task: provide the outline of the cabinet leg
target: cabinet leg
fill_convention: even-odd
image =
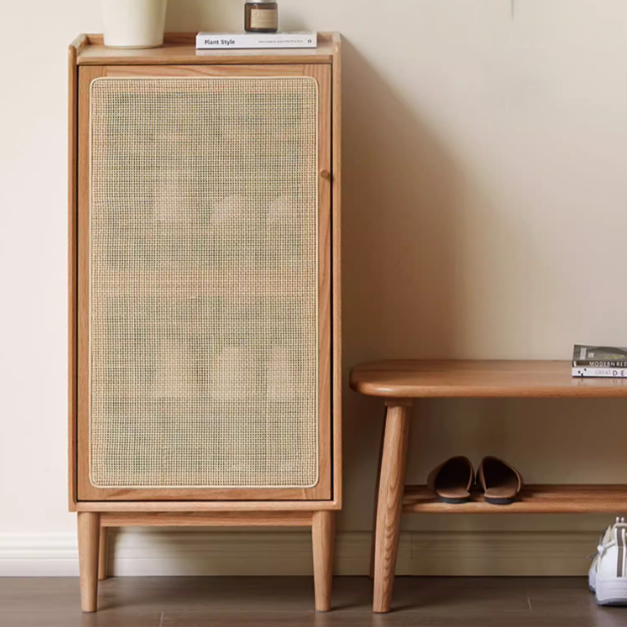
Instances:
[[[86,512],[78,512],[78,541],[81,599],[81,607],[84,612],[95,612],[97,608],[98,564],[100,533],[100,518],[98,513]]]
[[[376,521],[375,538],[374,589],[373,611],[379,613],[386,612],[390,610],[400,531],[400,526],[405,477],[411,406],[388,406],[387,413],[379,485]]]
[[[313,560],[314,568],[315,610],[322,612],[329,611],[331,607],[331,596],[333,572],[335,529],[335,511],[318,511],[313,513],[312,530]]]
[[[99,546],[98,571],[98,580],[101,581],[107,579],[109,575],[108,569],[109,565],[108,528],[102,526],[100,527]]]

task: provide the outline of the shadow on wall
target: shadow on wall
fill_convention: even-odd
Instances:
[[[343,173],[343,338],[345,371],[360,361],[389,357],[444,357],[454,354],[456,341],[461,330],[455,299],[458,231],[461,207],[456,196],[461,187],[462,176],[453,160],[419,118],[397,95],[386,81],[350,42],[343,39]],[[376,460],[381,432],[381,402],[361,397],[347,390],[344,399],[345,506],[342,521],[349,528],[364,528],[364,518],[371,506],[363,493],[364,486],[372,486],[370,500],[374,495]]]
[[[467,164],[458,163],[421,116],[419,98],[409,107],[351,43],[344,39],[343,325],[345,374],[358,362],[386,358],[454,358],[478,351],[480,337],[499,336],[503,358],[510,356],[509,335],[524,339],[530,348],[536,348],[538,323],[554,316],[549,308],[537,308],[543,299],[534,294],[535,309],[524,300],[538,278],[556,272],[544,249],[535,245],[536,234],[513,196],[487,197]],[[625,433],[624,415],[619,401],[510,400],[422,400],[416,409],[421,418],[412,421],[408,475],[408,483],[423,483],[429,471],[448,456],[466,454],[477,464],[484,455],[497,454],[515,464],[530,483],[603,483],[625,476],[627,464],[621,450],[621,436],[600,444],[593,434],[600,427],[589,415],[604,416],[607,433]],[[344,505],[340,525],[348,530],[371,528],[377,465],[382,429],[383,402],[357,395],[344,387]],[[404,517],[405,529],[562,529],[563,518],[532,517],[421,517]],[[604,526],[603,517],[585,517],[569,524],[591,529]],[[562,289],[557,281],[545,281],[541,289]],[[488,126],[475,130],[488,135],[499,130]],[[496,358],[494,343],[486,351]],[[515,210],[500,211],[500,202]],[[498,300],[490,302],[481,296],[485,293]]]
[[[360,360],[388,356],[400,357],[433,356],[442,357],[453,353],[460,325],[455,308],[456,226],[460,219],[456,193],[460,189],[462,176],[452,159],[412,109],[407,106],[350,42],[343,40],[344,84],[344,148],[343,233],[344,337],[346,366]]]

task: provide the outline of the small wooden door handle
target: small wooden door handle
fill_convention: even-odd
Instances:
[[[320,174],[322,178],[326,180],[330,180],[331,178],[331,173],[330,171],[325,169],[326,170],[322,170]]]

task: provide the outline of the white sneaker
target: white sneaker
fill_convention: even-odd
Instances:
[[[617,518],[616,523],[608,528],[602,537],[597,548],[598,552],[594,559],[589,572],[589,589],[596,594],[596,600],[599,605],[627,605],[627,525],[624,518]]]

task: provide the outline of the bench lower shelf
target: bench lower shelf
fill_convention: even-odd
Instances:
[[[526,513],[533,514],[560,513],[613,513],[627,512],[627,485],[526,485],[517,501],[509,505],[492,505],[485,502],[481,494],[473,495],[469,502],[455,505],[443,503],[425,486],[415,486],[409,485],[405,487],[403,502],[403,513],[502,514]]]

